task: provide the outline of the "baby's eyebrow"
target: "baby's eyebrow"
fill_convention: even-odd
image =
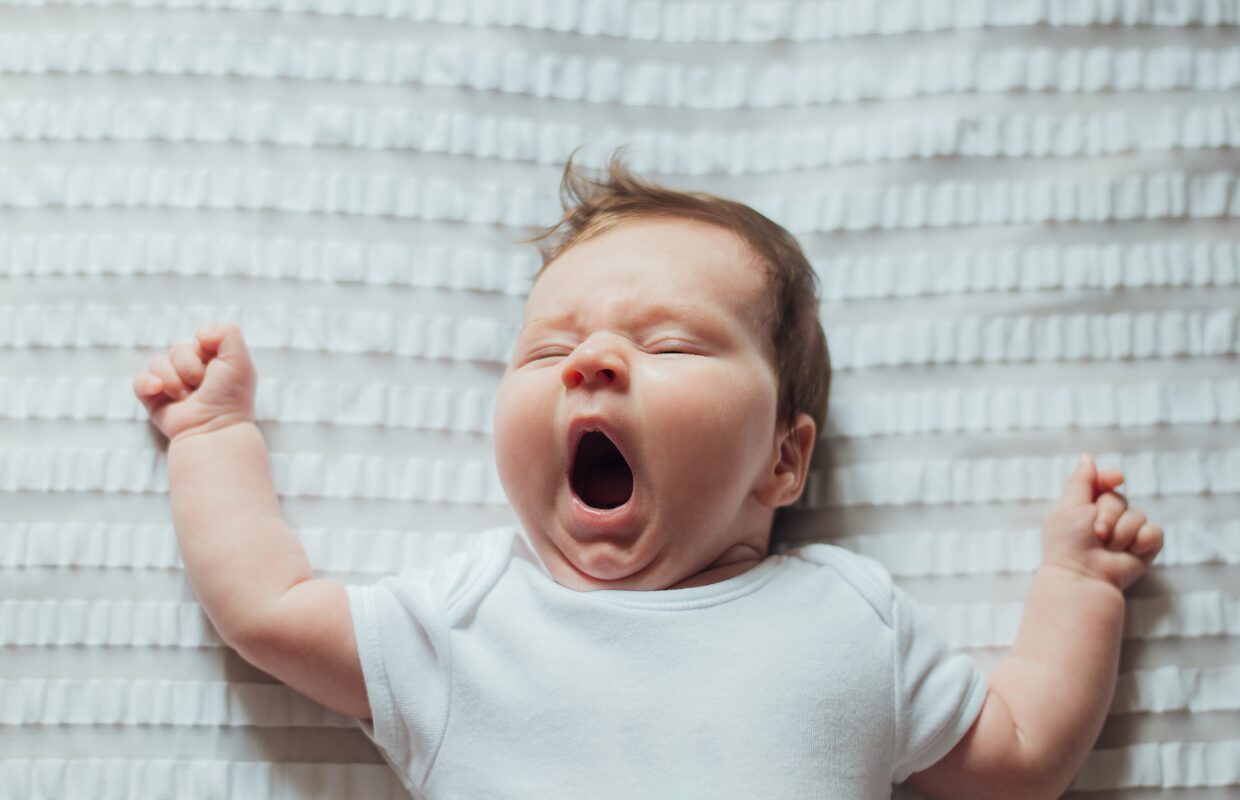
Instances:
[[[646,307],[636,315],[637,322],[648,324],[655,321],[674,320],[687,320],[694,324],[703,326],[712,332],[721,335],[726,335],[732,326],[714,312],[703,307],[689,304],[661,304]],[[578,315],[575,311],[548,317],[538,317],[528,321],[519,329],[518,334],[524,333],[527,329],[535,327],[566,328],[578,326]]]

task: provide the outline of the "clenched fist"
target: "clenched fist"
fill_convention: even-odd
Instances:
[[[218,429],[240,422],[253,422],[256,385],[256,371],[239,328],[235,323],[225,323],[199,330],[195,341],[175,343],[166,353],[153,358],[145,371],[135,377],[133,385],[136,396],[144,405],[158,429],[171,441],[181,437]]]
[[[1144,573],[1162,548],[1163,532],[1161,527],[1149,521],[1142,510],[1129,507],[1126,497],[1113,490],[1125,480],[1118,470],[1098,471],[1089,453],[1083,455],[1068,479],[1058,502],[1047,515],[1042,526],[1042,562],[1068,568],[1109,582],[1122,591]]]

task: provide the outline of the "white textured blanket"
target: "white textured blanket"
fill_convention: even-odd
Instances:
[[[878,558],[931,613],[948,640],[989,669],[1011,643],[1038,552],[1038,524],[1081,450],[1127,473],[1126,494],[1167,531],[1156,569],[1131,589],[1121,676],[1109,720],[1073,791],[1086,798],[1224,798],[1240,792],[1240,5],[1236,0],[246,0],[0,0],[0,726],[0,797],[398,798],[402,789],[371,744],[349,723],[254,670],[218,639],[190,591],[170,522],[164,454],[129,387],[151,356],[211,321],[241,322],[261,373],[257,407],[285,512],[320,572],[355,584],[445,557],[483,527],[512,519],[491,462],[491,404],[537,253],[516,238],[557,218],[560,168],[573,147],[593,167],[616,145],[632,144],[631,166],[669,185],[718,193],[753,205],[797,234],[823,280],[823,314],[836,372],[830,415],[804,499],[779,541],[830,540]]]

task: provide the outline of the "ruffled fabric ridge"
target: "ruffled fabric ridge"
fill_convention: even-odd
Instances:
[[[1031,574],[1040,566],[1042,535],[1039,526],[1016,530],[1008,529],[969,531],[953,529],[904,533],[883,533],[825,538],[829,542],[877,560],[894,576],[901,578],[1023,573]],[[1209,520],[1181,519],[1164,524],[1164,546],[1158,557],[1158,567],[1210,564],[1240,565],[1240,519]],[[780,553],[795,546],[792,542],[781,545]]]
[[[189,790],[197,800],[227,800],[234,797],[251,800],[282,800],[308,792],[319,796],[366,798],[370,800],[406,800],[410,795],[387,764],[274,762],[253,760],[145,759],[80,759],[41,758],[0,760],[0,784],[24,800],[62,800],[69,797],[123,797],[129,800],[156,800],[185,796]]]
[[[339,171],[282,171],[223,166],[168,167],[142,166],[47,165],[32,167],[0,167],[0,208],[39,209],[70,208],[155,208],[262,211],[448,221],[533,228],[561,218],[562,209],[555,195],[532,185]],[[922,182],[853,189],[815,189],[756,195],[749,205],[796,234],[1080,222],[1232,218],[1240,215],[1240,183],[1235,172],[1172,172],[1055,180],[1016,179]]]
[[[231,304],[210,306],[198,304],[171,305],[69,303],[42,305],[0,306],[0,346],[12,348],[43,347],[166,347],[170,342],[186,340],[195,328],[226,320],[238,322],[250,347],[315,351],[326,353],[368,353],[470,362],[507,363],[518,324],[492,318],[388,312],[376,310],[339,310],[324,308],[265,307]]]
[[[811,259],[820,278],[823,299],[828,302],[868,299],[888,300],[939,295],[964,295],[977,292],[1011,292],[1178,288],[1233,287],[1240,284],[1240,241],[1175,241],[1157,240],[1148,242],[1011,245],[996,249],[867,254]],[[4,246],[0,238],[0,265]]]
[[[469,290],[521,297],[528,294],[532,278],[542,264],[537,252],[413,244],[391,241],[328,240],[282,237],[157,233],[111,234],[72,233],[64,234],[0,234],[0,275],[21,276],[62,275],[166,275],[231,277],[341,284],[392,285],[421,289]]]
[[[493,461],[420,457],[390,457],[357,453],[277,452],[270,455],[273,480],[279,495],[393,500],[506,507],[507,501]],[[166,457],[159,452],[92,448],[10,448],[0,451],[0,491],[65,492],[167,493]]]
[[[1060,495],[1064,477],[1073,470],[1078,455],[1059,456],[1021,456],[962,459],[901,460],[837,466],[828,473],[813,469],[807,474],[804,491],[794,507],[812,509],[868,505],[943,504],[984,504],[1001,502],[1052,501]],[[1222,448],[1215,450],[1177,450],[1095,454],[1099,467],[1120,469],[1124,474],[1126,491],[1135,497],[1178,495],[1229,494],[1240,492],[1240,448]]]
[[[87,523],[31,522],[0,524],[0,566],[31,568],[38,567],[69,567],[119,569],[184,570],[172,524],[91,522]],[[407,570],[424,569],[468,548],[476,534],[447,531],[409,530],[390,528],[341,528],[297,527],[296,533],[313,564],[331,564],[333,571],[387,575]]]
[[[1124,640],[1230,636],[1240,635],[1240,598],[1215,590],[1151,597],[1132,597],[1127,599]],[[1024,605],[1016,600],[957,604],[927,604],[922,606],[932,623],[952,649],[1009,648],[1015,639]]]
[[[1149,381],[1119,385],[1115,383],[1055,385],[959,387],[932,390],[920,389],[838,396],[831,399],[826,431],[828,438],[853,438],[951,433],[1139,427],[1186,424],[1234,424],[1240,421],[1240,378],[1215,380]],[[0,409],[3,409],[3,385],[0,381]]]
[[[1240,354],[1240,312],[1228,308],[1210,311],[1184,310],[1133,312],[995,316],[884,322],[849,326],[832,324],[824,313],[833,369],[846,370],[928,364],[1012,363],[1225,356]]]
[[[325,423],[350,426],[370,426],[484,434],[492,433],[495,392],[491,390],[420,384],[400,385],[380,382],[348,383],[260,378],[255,412],[256,420],[296,423]],[[149,416],[133,396],[131,380],[125,378],[61,376],[27,376],[10,378],[0,376],[0,418],[21,419],[100,419],[146,421]]]
[[[467,184],[444,178],[335,171],[281,172],[241,167],[168,167],[144,166],[42,166],[31,168],[0,167],[0,208],[163,208],[260,211],[265,210],[307,214],[338,214],[368,217],[389,217],[526,227],[537,226],[559,217],[562,209],[553,197],[528,184],[512,185],[491,181]]]
[[[226,646],[200,604],[190,602],[107,600],[93,599],[59,600],[0,600],[0,644],[8,646],[76,646],[218,648]]]
[[[935,158],[1063,158],[1240,147],[1240,105],[1223,103],[1063,113],[944,113],[846,123],[717,130],[594,125],[570,120],[441,109],[329,105],[281,106],[269,103],[197,102],[159,98],[102,97],[70,100],[46,98],[0,102],[0,141],[109,141],[258,144],[292,147],[345,147],[370,150],[399,150],[558,166],[583,142],[577,163],[598,169],[615,146],[632,145],[634,170],[664,174],[766,174],[863,164]]]
[[[1237,24],[1240,12],[1232,0],[1197,0],[1175,4],[1148,0],[845,0],[766,0],[760,3],[731,0],[560,0],[244,0],[16,0],[19,5],[42,7],[55,5],[210,10],[379,18],[476,27],[510,27],[661,42],[762,42],[779,40],[818,41],[856,37],[992,28],[1043,26],[1217,26]]]
[[[314,702],[284,684],[193,680],[128,679],[113,680],[43,679],[0,680],[0,725],[143,725],[255,727],[353,727],[351,719]]]
[[[1121,748],[1096,750],[1091,753],[1071,788],[1083,791],[1144,787],[1206,787],[1229,786],[1240,783],[1240,739],[1214,741],[1160,742],[1144,743]]]
[[[409,796],[387,764],[326,764],[248,761],[105,759],[74,760],[60,759],[0,759],[0,781],[26,800],[60,800],[66,797],[104,796],[143,800],[176,796],[185,787],[200,787],[197,797],[207,800],[242,797],[255,800],[275,800],[287,797],[290,791],[308,791],[345,797],[364,797],[376,800],[402,800]],[[1206,787],[1240,783],[1240,739],[1232,740],[1140,744],[1092,751],[1072,788],[1082,790],[1143,787]]]
[[[450,87],[592,103],[647,107],[715,109],[799,106],[965,93],[1044,92],[1151,92],[1177,90],[1223,91],[1240,86],[1240,47],[1072,48],[1013,47],[986,51],[967,49],[910,52],[906,55],[802,62],[759,60],[750,64],[731,58],[717,66],[684,62],[588,57],[545,51],[347,39],[270,37],[245,39],[234,35],[131,32],[42,31],[0,34],[0,75],[72,74],[178,75]]]

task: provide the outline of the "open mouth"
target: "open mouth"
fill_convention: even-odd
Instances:
[[[633,491],[633,472],[616,445],[601,431],[587,431],[580,439],[573,461],[570,477],[571,488],[586,505],[600,509],[608,509],[620,506],[628,501]]]

